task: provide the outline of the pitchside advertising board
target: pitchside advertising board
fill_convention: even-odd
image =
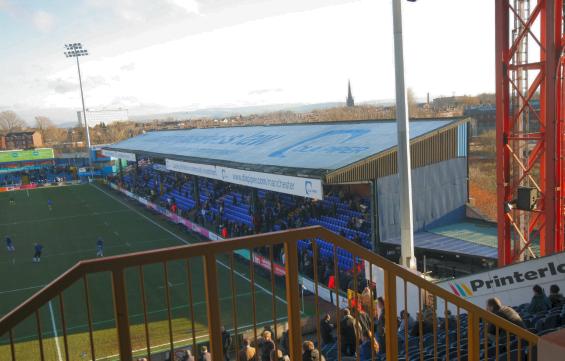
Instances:
[[[230,183],[293,195],[320,200],[323,196],[321,179],[317,179],[297,177],[242,170],[232,168],[178,161],[166,158],[166,168],[172,171],[190,174],[219,180]]]
[[[108,157],[127,160],[128,161],[135,162],[136,160],[136,155],[132,153],[130,153],[118,151],[103,149],[102,154]]]
[[[532,287],[537,284],[541,286],[548,295],[551,284],[556,284],[565,292],[565,253],[558,254],[533,260],[462,278],[440,283],[441,287],[481,307],[485,307],[486,302],[489,298],[497,297],[506,305],[515,306],[530,302],[533,294]]]

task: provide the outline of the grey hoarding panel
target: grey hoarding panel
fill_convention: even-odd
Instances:
[[[415,232],[423,230],[431,224],[437,225],[439,220],[452,217],[454,222],[461,212],[456,212],[466,205],[467,197],[467,158],[457,158],[412,170],[412,181],[414,212],[414,228]],[[379,231],[380,239],[384,241],[400,236],[398,175],[392,175],[378,179],[377,184],[377,189],[379,220]]]

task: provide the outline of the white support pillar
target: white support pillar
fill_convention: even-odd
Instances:
[[[398,171],[400,183],[400,205],[401,227],[401,257],[400,264],[411,269],[416,269],[416,261],[414,253],[413,222],[412,195],[411,169],[410,150],[409,119],[407,101],[407,91],[404,76],[404,62],[402,28],[402,0],[393,0],[393,18],[395,63],[396,95],[396,112],[398,144]]]

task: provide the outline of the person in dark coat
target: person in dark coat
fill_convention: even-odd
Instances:
[[[341,350],[344,355],[349,356],[353,356],[356,350],[357,336],[356,328],[357,328],[356,320],[352,317],[349,309],[343,309],[343,317],[340,323]]]
[[[328,314],[326,314],[320,323],[320,331],[322,340],[322,344],[325,345],[334,343],[335,341],[333,334],[334,325],[332,325],[330,321],[332,317]]]
[[[263,339],[260,347],[261,349],[261,361],[270,361],[270,359],[271,351],[275,349],[275,345],[273,340],[272,339],[271,332],[267,330],[263,332]]]
[[[550,286],[550,293],[549,298],[551,305],[552,308],[564,305],[565,303],[565,297],[560,293],[560,289],[559,286],[554,284]]]
[[[231,336],[229,332],[226,330],[224,326],[222,326],[221,329],[222,342],[222,346],[224,358],[226,361],[230,361],[229,355],[232,342]]]
[[[534,314],[540,312],[545,312],[551,308],[551,304],[549,300],[545,294],[543,288],[536,284],[533,288],[533,292],[534,294],[530,303],[528,307],[528,313]]]
[[[303,348],[302,361],[321,361],[321,357],[319,352],[315,347],[313,342],[311,341],[305,341],[303,344]]]

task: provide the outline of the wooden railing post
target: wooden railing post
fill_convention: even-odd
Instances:
[[[300,305],[298,275],[298,259],[297,244],[296,242],[286,241],[284,245],[285,249],[286,291],[289,338],[289,355],[291,360],[299,360],[302,358],[301,345],[301,324]]]
[[[212,253],[207,253],[204,257],[204,265],[205,287],[206,301],[210,348],[213,360],[223,360],[223,354],[221,330],[221,315],[219,303],[219,296],[217,284],[218,280],[217,275],[217,267],[216,256]]]
[[[397,300],[396,279],[396,275],[387,269],[384,269],[384,287],[385,309],[385,327],[386,361],[394,361],[398,359],[398,337],[397,332],[398,328],[397,315]]]
[[[468,361],[478,361],[480,356],[480,326],[479,317],[477,313],[469,310],[468,317]],[[485,333],[489,331],[486,329]]]
[[[122,269],[112,271],[112,276],[113,298],[118,338],[120,358],[121,361],[132,361],[132,352],[129,321],[126,289],[125,284],[124,273]]]

